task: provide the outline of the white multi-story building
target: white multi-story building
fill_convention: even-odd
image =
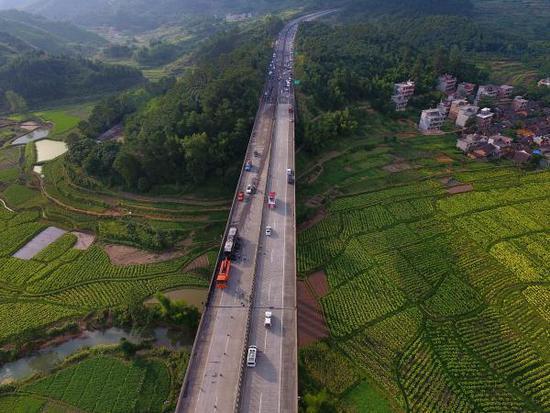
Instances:
[[[470,119],[476,115],[479,109],[479,107],[474,105],[465,105],[460,108],[456,119],[456,126],[464,128],[466,125],[469,119]]]
[[[394,86],[394,92],[391,98],[395,105],[395,111],[405,111],[409,98],[414,94],[415,88],[415,84],[413,81],[409,80],[405,82],[395,83]]]
[[[439,111],[439,109],[436,108],[432,109],[427,109],[422,111],[420,121],[418,126],[420,131],[424,133],[432,133],[440,131],[442,125],[445,119],[445,115]]]

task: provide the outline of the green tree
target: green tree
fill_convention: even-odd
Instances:
[[[28,109],[26,101],[22,96],[13,91],[9,90],[5,92],[5,98],[8,104],[11,113],[25,113]]]
[[[187,171],[193,181],[197,182],[202,182],[205,178],[209,168],[210,156],[210,143],[207,134],[203,132],[204,133],[197,133],[190,136],[186,136],[183,140],[184,157]]]

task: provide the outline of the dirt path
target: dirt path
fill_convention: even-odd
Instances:
[[[4,200],[2,199],[0,199],[0,202],[6,210],[10,211],[10,212],[14,213],[15,211],[8,207]]]

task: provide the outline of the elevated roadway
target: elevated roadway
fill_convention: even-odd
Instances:
[[[252,172],[241,172],[224,237],[231,226],[239,228],[240,249],[232,263],[228,288],[216,289],[212,283],[175,412],[297,412],[297,372],[295,234],[295,201],[294,186],[287,183],[287,169],[294,169],[294,118],[289,109],[294,103],[291,77],[292,69],[292,48],[298,25],[302,21],[316,18],[332,11],[325,11],[301,17],[287,24],[279,35],[274,52],[274,68],[265,85],[245,159],[253,162]],[[247,368],[245,363],[246,349],[254,343],[259,349],[256,368]],[[242,202],[237,200],[237,192],[244,191],[248,185],[256,186],[256,193],[248,196]],[[277,192],[276,208],[267,209],[267,192]],[[266,309],[273,312],[273,326],[265,328],[263,322]],[[273,234],[269,237],[264,234],[266,225],[273,226]]]

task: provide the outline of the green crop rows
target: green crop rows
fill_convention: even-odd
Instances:
[[[410,163],[421,164],[414,181],[409,170],[370,180],[371,188],[352,195],[344,189],[325,204],[323,218],[298,234],[297,267],[300,277],[324,270],[330,291],[319,300],[330,332],[330,350],[318,346],[304,349],[307,375],[344,400],[353,389],[368,388],[372,384],[389,400],[396,411],[426,412],[550,412],[550,351],[548,347],[550,316],[550,172],[526,172],[512,166],[473,163],[468,161],[447,166],[444,172],[426,153],[436,144],[419,137],[419,143],[407,142],[407,153],[395,144],[395,150]],[[443,180],[445,176],[461,184],[471,184],[473,191],[453,195]],[[351,370],[349,381],[338,379],[340,368]],[[317,354],[314,359],[308,351],[326,352],[326,359]],[[303,196],[316,195],[306,188]],[[326,363],[342,366],[331,369]],[[415,150],[423,157],[414,159]],[[322,168],[330,168],[331,159]],[[320,370],[328,377],[320,378]],[[348,361],[338,359],[339,354]],[[340,380],[337,385],[330,380]]]
[[[12,213],[1,209],[0,218],[0,228],[2,232],[0,239],[0,323],[3,327],[0,331],[0,341],[5,341],[27,331],[43,328],[54,322],[67,318],[84,315],[88,312],[107,307],[113,307],[127,303],[132,300],[141,300],[159,291],[177,287],[207,287],[207,280],[198,276],[183,273],[182,269],[193,257],[182,258],[156,264],[121,266],[113,265],[101,247],[93,246],[84,252],[72,248],[75,241],[74,235],[67,234],[46,248],[30,260],[22,260],[10,256],[45,227],[37,221],[38,213],[34,211]]]
[[[170,376],[168,370],[161,362],[151,361],[136,363],[127,363],[113,357],[97,356],[86,360],[73,366],[64,369],[53,375],[37,381],[23,387],[22,391],[62,401],[90,413],[117,412],[123,413],[136,412],[161,412],[164,401],[168,399],[170,388]]]

